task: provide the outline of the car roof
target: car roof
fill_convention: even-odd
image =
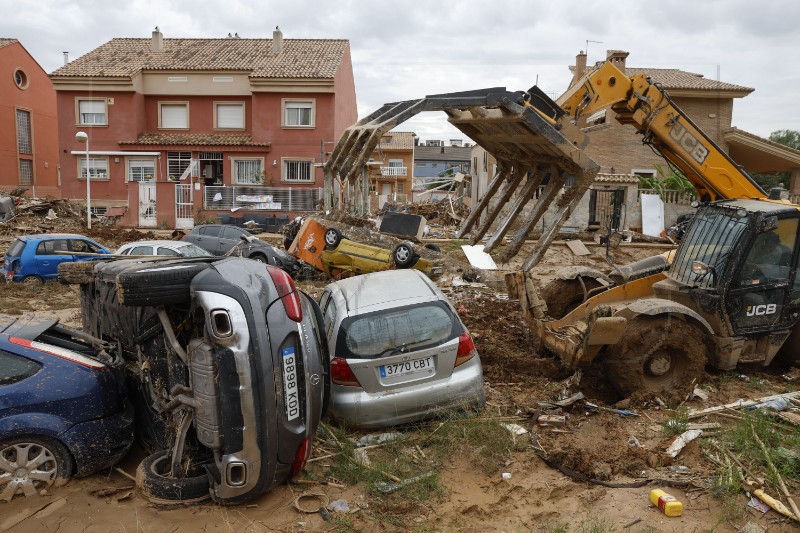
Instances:
[[[407,300],[409,304],[413,301],[433,301],[441,299],[439,294],[432,282],[422,273],[417,270],[389,270],[356,276],[337,281],[328,286],[339,290],[346,301],[348,311],[354,311],[391,302],[397,303],[398,301]]]
[[[194,246],[194,244],[189,242],[172,240],[164,239],[166,240],[149,240],[137,241],[129,243],[123,244],[120,248],[126,247],[137,246],[172,246],[177,247]]]
[[[93,240],[88,237],[84,235],[77,234],[59,233],[52,233],[50,234],[40,234],[26,235],[18,237],[19,239],[24,240],[44,240],[66,238],[78,238],[80,239]]]

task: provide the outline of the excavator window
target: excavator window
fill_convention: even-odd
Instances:
[[[739,277],[739,286],[767,284],[789,279],[791,270],[791,262],[794,248],[798,219],[786,219],[778,222],[778,228],[758,234],[746,258]]]

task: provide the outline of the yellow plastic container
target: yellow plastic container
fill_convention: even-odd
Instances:
[[[674,497],[659,489],[653,489],[650,493],[650,502],[654,505],[667,516],[672,517],[681,516],[683,508],[682,503],[680,502]]]

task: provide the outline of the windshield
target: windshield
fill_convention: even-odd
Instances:
[[[704,288],[712,288],[717,286],[720,278],[723,274],[731,254],[748,225],[748,217],[738,217],[733,209],[711,206],[697,213],[678,250],[669,272],[669,277],[683,284]],[[691,267],[693,261],[700,261],[712,267],[713,271],[704,276],[694,274]]]
[[[358,358],[375,358],[423,348],[443,343],[461,334],[462,328],[448,306],[442,302],[427,303],[389,309],[352,317],[343,321],[338,338],[336,353]]]

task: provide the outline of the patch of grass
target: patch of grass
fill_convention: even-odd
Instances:
[[[337,514],[332,517],[327,530],[339,533],[359,533],[361,530],[357,528],[349,517],[343,516]]]
[[[452,418],[441,421],[432,425],[434,429],[424,440],[425,446],[439,461],[443,462],[453,456],[467,456],[481,470],[486,473],[494,473],[504,465],[514,451],[526,449],[529,443],[525,435],[516,438],[496,421],[465,418],[461,419]]]
[[[666,435],[679,435],[687,430],[689,422],[688,412],[686,408],[682,408],[673,413],[663,424],[663,430]]]

